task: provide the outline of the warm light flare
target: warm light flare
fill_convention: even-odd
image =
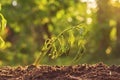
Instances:
[[[112,49],[113,48],[109,47],[106,49],[106,54],[109,55],[111,53]]]
[[[120,0],[111,0],[110,2],[113,6],[118,7],[120,7]]]
[[[87,2],[88,3],[87,7],[88,5],[88,8],[96,8],[97,6],[96,1],[94,0],[81,0],[81,2]]]

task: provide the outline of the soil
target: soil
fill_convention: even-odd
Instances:
[[[87,64],[83,64],[71,66],[52,66],[44,65],[36,66],[32,65],[24,67],[15,67],[17,68],[9,67],[1,67],[0,70],[0,80],[120,80],[120,65],[118,66],[114,65],[108,66],[102,63],[100,63],[93,65]]]

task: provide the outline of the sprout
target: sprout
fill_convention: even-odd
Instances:
[[[44,44],[43,48],[42,48],[40,53],[41,53],[39,57],[35,60],[34,65],[37,65],[43,58],[43,57],[47,55],[53,59],[55,59],[62,55],[63,54],[69,54],[70,52],[70,48],[75,47],[74,45],[76,44],[76,41],[78,45],[76,46],[80,49],[76,51],[78,52],[77,53],[74,59],[72,59],[77,61],[81,56],[84,52],[84,39],[86,38],[84,38],[86,31],[84,26],[82,25],[77,25],[79,26],[74,26],[64,30],[59,34],[57,34],[59,35],[50,39],[47,39]],[[75,32],[72,31],[76,31],[80,32],[80,37],[76,38],[75,39],[75,35],[76,37]],[[70,34],[69,35],[65,37],[64,34],[66,33]]]

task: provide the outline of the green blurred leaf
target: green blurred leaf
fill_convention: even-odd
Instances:
[[[0,23],[0,33],[3,31],[4,31],[4,30],[6,26],[6,21],[3,15],[0,13],[1,20]],[[5,43],[1,36],[0,37],[0,48],[2,48]],[[0,11],[1,9],[1,4],[0,6]],[[0,34],[0,35],[1,35],[1,34]]]
[[[0,25],[0,31],[3,31],[5,29],[7,21],[6,20],[2,14],[0,13],[1,20]]]
[[[69,31],[69,37],[68,41],[69,41],[71,46],[74,44],[75,40],[74,32],[73,31]]]
[[[0,37],[0,48],[2,48],[3,47],[5,43],[3,39]]]
[[[0,5],[0,12],[1,10],[1,3]]]

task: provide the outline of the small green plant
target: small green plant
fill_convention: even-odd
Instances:
[[[55,59],[63,54],[65,54],[69,55],[70,53],[70,49],[74,47],[78,47],[76,54],[76,55],[73,60],[74,61],[75,61],[79,60],[83,53],[84,53],[85,47],[84,48],[85,42],[85,38],[87,31],[86,26],[82,25],[84,24],[78,24],[80,25],[69,27],[71,28],[66,29],[59,34],[57,35],[59,36],[53,37],[50,39],[48,39],[46,40],[40,53],[40,56],[35,60],[34,65],[38,65],[41,60],[47,55],[51,57],[53,59]],[[77,35],[79,35],[79,37],[74,37]]]
[[[5,28],[7,20],[6,22],[6,20],[2,14],[1,12],[0,15],[0,48],[3,47],[5,43],[2,37],[1,36],[1,35]],[[0,5],[0,12],[1,10],[1,3]]]

